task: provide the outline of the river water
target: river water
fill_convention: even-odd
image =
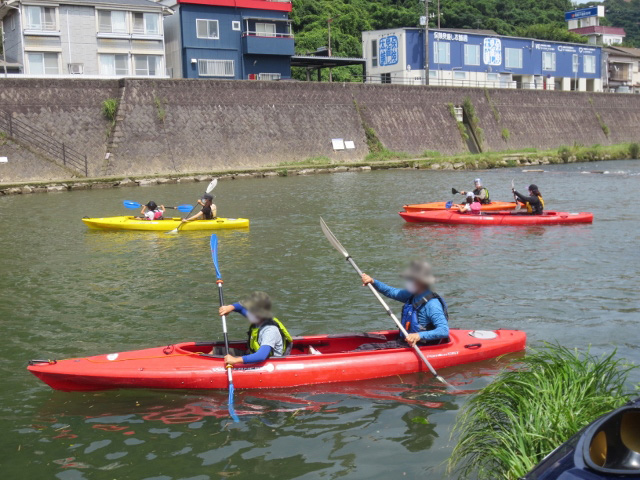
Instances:
[[[453,446],[450,429],[470,393],[448,393],[425,375],[266,392],[236,391],[236,406],[242,421],[233,425],[227,417],[225,392],[114,391],[97,393],[56,393],[25,370],[30,358],[62,358],[120,351],[189,340],[220,339],[221,333],[208,233],[188,232],[173,236],[160,233],[88,231],[80,217],[126,214],[122,199],[172,204],[193,202],[206,186],[202,183],[0,198],[1,277],[0,318],[5,343],[1,350],[0,458],[4,478],[204,480],[222,478],[329,479],[447,478],[444,465]],[[409,258],[422,257],[432,261],[439,282],[436,290],[449,301],[452,326],[463,328],[512,328],[526,330],[530,347],[548,340],[602,355],[617,348],[620,356],[636,362],[640,359],[638,340],[640,273],[640,210],[637,206],[640,189],[640,161],[612,162],[550,166],[547,173],[524,173],[518,168],[475,173],[402,170],[223,181],[215,191],[220,215],[250,217],[251,229],[218,232],[227,301],[237,300],[255,289],[271,293],[275,311],[294,334],[364,331],[390,327],[389,320],[346,263],[329,245],[318,226],[320,214],[365,271],[388,283],[400,283],[397,276]],[[542,227],[443,227],[405,224],[397,214],[402,204],[451,199],[450,188],[466,189],[479,174],[496,200],[510,200],[511,178],[523,192],[530,182],[539,185],[549,209],[595,212],[594,225]],[[440,372],[449,380],[473,392],[488,383],[506,361],[495,360]],[[246,322],[237,315],[229,320],[231,337],[244,337]],[[609,174],[583,174],[593,170],[607,170]]]

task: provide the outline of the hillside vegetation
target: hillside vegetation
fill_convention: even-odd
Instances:
[[[358,57],[362,55],[361,31],[401,27],[419,27],[419,17],[424,14],[424,2],[417,0],[293,0],[292,18],[296,37],[296,53],[308,53],[327,45],[327,19],[333,18],[331,29],[332,54],[336,56]],[[440,0],[440,23],[443,28],[491,29],[502,35],[514,35],[548,40],[567,41],[582,43],[587,42],[584,37],[568,32],[564,20],[564,12],[574,8],[570,0]],[[640,42],[640,0],[607,0],[609,23],[627,28],[629,43]],[[343,67],[334,70],[334,80],[347,81],[356,79],[361,73],[361,67]],[[430,12],[435,16],[429,20],[431,28],[437,26],[437,0],[430,1]],[[294,77],[302,79],[305,73],[299,69],[294,69]],[[325,79],[328,73],[324,72]]]

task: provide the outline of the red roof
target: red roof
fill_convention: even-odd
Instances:
[[[283,0],[177,0],[179,4],[194,4],[212,6],[217,6],[252,9],[288,12],[292,12],[292,5],[291,1]]]
[[[626,36],[625,29],[620,27],[600,26],[587,26],[589,27],[584,27],[572,29],[568,30],[574,33],[585,35],[592,34],[605,34]]]

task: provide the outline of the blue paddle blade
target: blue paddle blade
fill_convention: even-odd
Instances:
[[[122,202],[124,203],[123,204],[126,208],[133,209],[141,208],[142,205],[140,203],[132,201],[126,200]]]
[[[453,203],[452,201],[448,201],[445,205],[445,206],[446,209],[450,209],[452,207]]]
[[[234,387],[232,383],[230,383],[229,386],[229,392],[228,407],[229,413],[234,422],[237,423],[239,422],[239,418],[236,413],[233,404],[234,391]]]
[[[221,277],[221,275],[218,264],[218,244],[217,235],[212,233],[210,243],[211,247],[211,251],[213,263],[216,271],[216,275],[219,280]]]
[[[180,205],[175,208],[178,210],[184,213],[189,213],[193,208],[193,206],[191,205],[186,204],[184,205]]]

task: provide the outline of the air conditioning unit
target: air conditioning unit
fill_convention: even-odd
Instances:
[[[69,63],[68,66],[68,70],[70,74],[83,74],[83,69],[84,71],[83,64],[81,63]]]

